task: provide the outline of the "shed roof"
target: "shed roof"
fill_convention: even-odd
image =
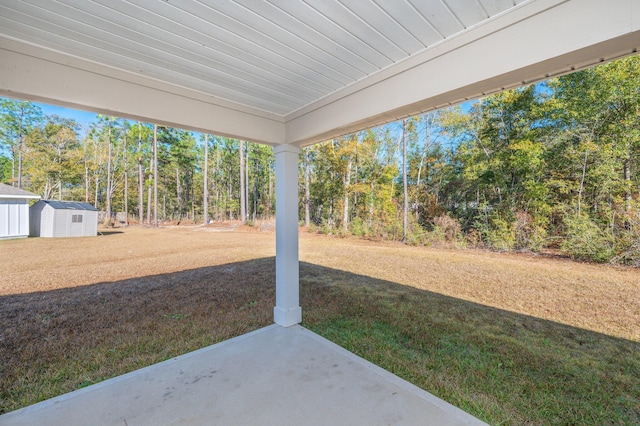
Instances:
[[[98,209],[92,205],[87,203],[81,202],[67,201],[45,200],[41,200],[45,203],[49,205],[55,209],[62,209],[79,210],[98,211]]]
[[[41,197],[36,194],[6,184],[0,183],[0,198],[10,198],[33,199],[37,199]]]

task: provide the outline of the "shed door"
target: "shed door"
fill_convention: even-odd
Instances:
[[[73,213],[71,216],[70,232],[70,236],[83,236],[83,225],[84,215],[81,213]]]
[[[16,236],[20,235],[20,210],[18,204],[8,204],[8,236]]]

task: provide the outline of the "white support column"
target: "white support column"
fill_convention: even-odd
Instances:
[[[299,268],[298,245],[298,155],[300,150],[293,146],[284,144],[274,147],[276,166],[276,305],[274,309],[274,319],[275,323],[285,327],[300,323],[302,319],[302,312],[299,303]]]

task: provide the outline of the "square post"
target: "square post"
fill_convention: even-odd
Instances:
[[[299,148],[290,145],[285,144],[274,147],[276,176],[276,305],[274,309],[274,319],[275,323],[285,327],[300,323],[302,319],[302,312],[299,303],[299,268],[298,245],[298,160]]]

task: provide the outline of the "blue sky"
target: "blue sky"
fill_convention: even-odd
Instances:
[[[95,121],[97,117],[98,113],[47,104],[34,102],[34,104],[42,109],[43,114],[48,115],[57,115],[62,117],[74,119],[81,127],[80,134],[81,136],[85,135],[89,128],[89,125]],[[461,105],[463,112],[467,113],[477,100],[472,100],[462,103]],[[385,125],[394,128],[399,131],[398,123],[395,122]],[[194,131],[194,136],[199,142],[200,138],[200,134]]]
[[[75,120],[80,125],[82,129],[81,133],[87,130],[90,123],[94,122],[97,116],[97,113],[68,108],[46,104],[33,102],[34,104],[41,108],[44,115],[57,115],[61,117],[70,118]]]

